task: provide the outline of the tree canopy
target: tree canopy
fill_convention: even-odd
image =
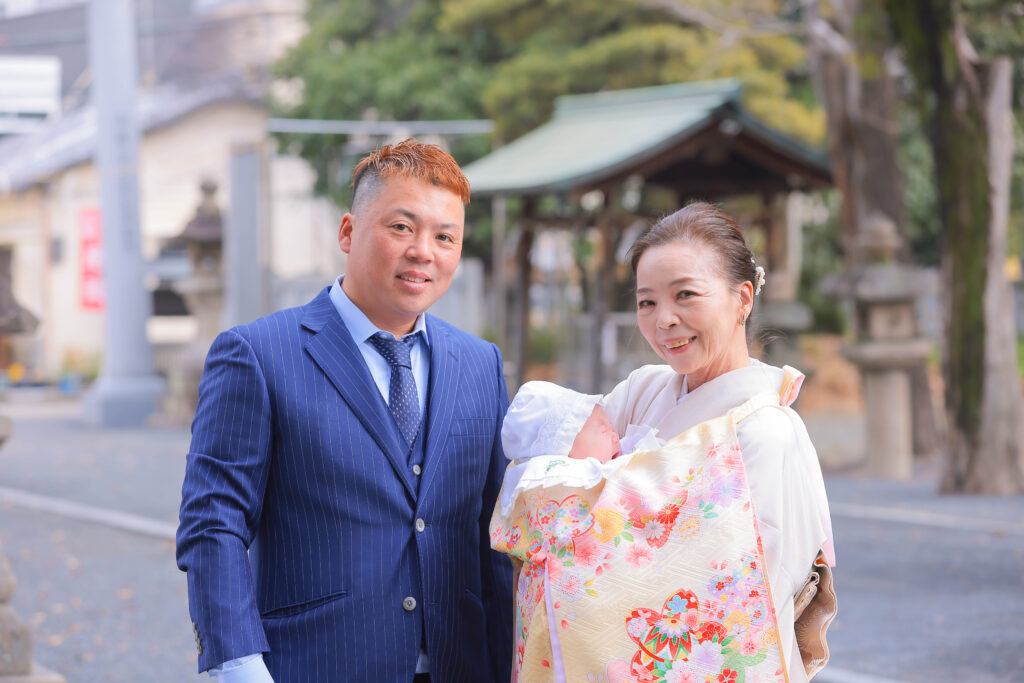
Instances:
[[[507,140],[522,134],[549,119],[555,96],[567,93],[581,93],[730,77],[743,82],[747,107],[767,124],[811,143],[821,142],[824,132],[824,116],[814,102],[803,48],[790,34],[726,32],[679,18],[666,3],[643,0],[622,0],[612,3],[596,0],[447,0],[440,30],[466,36],[483,29],[500,39],[505,57],[495,66],[494,76],[480,94],[486,114],[496,121],[499,136]],[[772,2],[731,0],[712,3],[716,12],[738,9],[742,5],[778,12]]]
[[[767,31],[721,31],[698,22],[682,21],[667,1],[644,0],[384,0],[311,0],[307,13],[310,32],[277,64],[276,76],[295,85],[292,98],[279,97],[275,106],[280,114],[298,118],[408,120],[488,117],[495,121],[497,139],[508,142],[549,119],[557,95],[731,77],[744,83],[745,105],[765,123],[808,142],[819,143],[824,136],[824,115],[816,104],[802,46],[791,34]],[[289,136],[282,138],[317,168],[320,191],[335,187],[346,140],[337,136]],[[728,0],[702,3],[734,22],[750,16],[776,16],[780,10],[774,0]],[[466,139],[452,150],[462,162],[483,154],[487,148],[487,140]]]
[[[276,64],[275,73],[289,87],[281,89],[289,96],[278,96],[274,104],[278,114],[296,118],[362,120],[423,120],[477,118],[483,115],[478,96],[492,77],[492,63],[498,59],[495,40],[481,32],[457,36],[436,30],[442,7],[436,0],[310,0],[307,12],[308,34]],[[346,138],[342,136],[308,135],[285,135],[282,141],[311,162],[318,172],[318,190],[327,192],[347,182],[344,165]],[[479,156],[489,148],[486,141],[477,140],[459,156]]]

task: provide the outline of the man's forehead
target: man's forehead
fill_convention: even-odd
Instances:
[[[464,205],[456,192],[444,185],[432,182],[428,179],[408,174],[394,174],[383,178],[374,172],[367,172],[357,180],[353,200],[353,207],[364,204],[377,198],[386,189],[394,185],[404,185],[408,187],[418,185],[449,193],[459,201],[460,206],[464,209]]]

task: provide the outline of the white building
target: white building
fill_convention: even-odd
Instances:
[[[210,178],[218,184],[217,201],[223,213],[230,212],[229,161],[237,147],[257,145],[266,151],[266,275],[275,288],[269,304],[290,303],[310,295],[344,267],[336,242],[338,215],[327,202],[313,197],[314,173],[303,160],[276,154],[266,131],[265,95],[270,83],[269,65],[306,30],[302,18],[304,2],[291,0],[136,0],[142,87],[138,94],[140,227],[143,256],[157,269],[164,240],[180,233],[200,202],[199,182]],[[104,346],[104,312],[95,288],[102,265],[96,261],[95,225],[99,204],[98,179],[94,165],[96,118],[89,100],[85,1],[0,0],[0,58],[59,58],[63,111],[53,112],[44,125],[32,132],[0,139],[0,251],[10,255],[12,285],[15,298],[42,322],[29,338],[0,338],[0,363],[19,361],[38,379],[54,379],[70,369],[88,374],[97,368]],[[186,342],[194,329],[187,319],[153,319],[150,326],[151,342]],[[62,38],[48,47],[47,40],[56,34]],[[145,286],[156,287],[155,273]]]

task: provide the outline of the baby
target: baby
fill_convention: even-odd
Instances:
[[[592,488],[609,473],[628,462],[630,454],[638,451],[656,449],[662,445],[651,427],[630,425],[622,441],[600,403],[603,397],[599,395],[586,395],[549,382],[534,381],[525,383],[516,394],[506,414],[501,431],[502,442],[505,454],[512,462],[506,473],[501,495],[502,510],[510,509],[518,493],[526,489],[559,485]]]
[[[621,454],[619,438],[600,403],[601,395],[586,395],[549,382],[533,381],[524,384],[514,397],[504,419],[501,432],[502,442],[507,457],[518,461],[541,456],[566,456],[578,459],[593,457],[603,464]]]

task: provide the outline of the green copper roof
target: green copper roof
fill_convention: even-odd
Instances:
[[[737,81],[728,79],[558,97],[552,120],[464,168],[475,195],[504,194],[534,194],[563,191],[587,186],[622,173],[685,140],[727,109],[733,120],[776,150],[798,162],[811,165],[828,175],[827,161],[796,142],[763,126],[744,113],[740,101],[741,87]]]

